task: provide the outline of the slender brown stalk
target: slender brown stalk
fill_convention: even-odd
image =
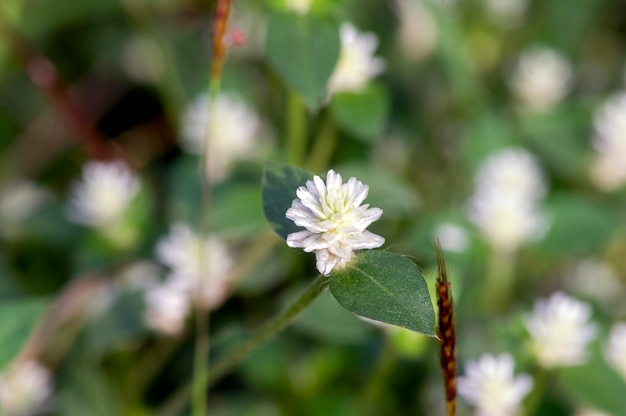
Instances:
[[[438,267],[438,275],[436,285],[438,312],[438,336],[441,342],[440,355],[440,364],[443,374],[446,397],[446,406],[448,416],[454,416],[456,408],[456,336],[454,316],[454,306],[444,258],[439,241],[435,240],[435,245]]]
[[[24,69],[32,83],[51,100],[63,120],[75,135],[77,139],[81,141],[85,151],[90,157],[98,159],[109,159],[113,156],[111,147],[107,145],[105,138],[99,134],[95,128],[95,123],[91,118],[75,101],[70,94],[67,86],[58,73],[54,64],[42,54],[38,50],[31,42],[24,37],[0,14],[0,34],[5,40],[16,59]]]

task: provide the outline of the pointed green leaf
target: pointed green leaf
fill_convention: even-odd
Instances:
[[[382,134],[386,121],[389,110],[389,97],[386,90],[378,84],[372,83],[362,91],[356,92],[346,92],[335,94],[332,99],[331,106],[333,117],[340,126],[360,138],[368,142],[374,141]]]
[[[266,49],[269,62],[287,84],[301,95],[309,108],[316,108],[322,101],[325,91],[327,82],[330,77],[338,59],[340,50],[339,25],[335,20],[319,16],[309,15],[299,16],[292,13],[275,13],[269,16]]]
[[[4,302],[0,307],[0,322],[4,323],[0,327],[0,370],[12,361],[19,353],[23,347],[48,303],[46,299],[21,299],[17,300]]]
[[[343,269],[334,272],[331,276],[329,288],[332,294],[343,307],[361,316],[401,327],[431,336],[435,335],[434,311],[426,283],[418,269],[410,260],[397,254],[380,251],[367,251],[359,254]]]
[[[304,186],[307,181],[313,178],[314,175],[302,169],[279,163],[269,162],[265,162],[262,185],[262,191],[263,209],[266,217],[270,225],[278,235],[285,239],[289,233],[300,231],[301,227],[296,226],[292,221],[286,218],[286,212],[291,206],[293,200],[296,199],[296,191],[298,187]]]

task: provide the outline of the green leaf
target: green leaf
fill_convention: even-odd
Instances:
[[[329,287],[332,294],[343,307],[359,315],[382,322],[406,328],[413,331],[431,336],[435,336],[434,312],[427,286],[425,281],[415,265],[408,259],[397,254],[380,251],[366,251],[358,255],[343,269],[334,272],[331,276]]]
[[[291,233],[302,230],[285,216],[286,212],[291,206],[293,200],[296,199],[296,191],[298,187],[304,186],[307,181],[313,178],[314,175],[302,169],[279,163],[270,162],[266,162],[264,169],[262,185],[262,192],[263,210],[268,221],[276,233],[284,239]]]
[[[577,400],[587,404],[591,407],[608,413],[612,415],[622,415],[626,406],[626,384],[619,375],[608,366],[602,357],[600,351],[595,351],[589,361],[585,365],[565,368],[560,369],[558,374],[560,383],[568,394]]]
[[[615,225],[620,223],[620,216],[617,210],[605,204],[586,197],[569,194],[554,195],[546,204],[548,215],[552,222],[547,234],[538,245],[541,249],[554,253],[574,254],[578,255],[593,252],[601,249],[616,231]]]
[[[47,299],[23,299],[3,302],[0,308],[0,336],[0,370],[12,361],[20,352],[35,326],[39,318],[48,304]]]
[[[269,62],[288,85],[301,95],[309,108],[316,108],[320,103],[325,92],[327,82],[330,77],[338,59],[340,50],[339,23],[332,19],[311,15],[299,16],[294,14],[280,13],[274,13],[269,16],[266,49]]]
[[[339,125],[343,128],[368,142],[375,140],[382,134],[389,111],[389,97],[386,90],[381,86],[377,84],[370,84],[367,88],[359,92],[347,92],[335,94],[332,99],[331,104],[331,110],[334,118]]]

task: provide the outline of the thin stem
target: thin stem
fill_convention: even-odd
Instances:
[[[212,202],[212,179],[210,175],[210,166],[212,154],[212,123],[216,118],[217,99],[220,91],[222,72],[227,50],[225,38],[230,11],[231,0],[218,0],[216,7],[213,25],[213,57],[210,75],[209,88],[209,114],[207,114],[207,125],[201,164],[202,202],[201,225],[201,249],[200,264],[201,276],[206,276],[207,265],[212,261],[219,261],[219,259],[206,259],[206,238],[209,234]],[[199,279],[196,303],[196,332],[192,388],[192,416],[205,416],[207,407],[206,398],[208,387],[208,378],[210,366],[209,357],[210,338],[209,337],[210,313],[202,307],[200,300],[203,285],[208,283]]]
[[[305,108],[301,98],[294,91],[289,91],[287,101],[288,110],[287,131],[287,135],[288,141],[287,145],[288,151],[288,160],[290,164],[300,166],[303,160],[306,147],[307,116]]]
[[[495,311],[502,310],[508,303],[510,299],[513,282],[514,270],[514,253],[512,252],[494,249],[490,256],[483,295],[484,295],[483,304],[488,310]]]
[[[316,172],[324,170],[329,164],[337,145],[337,132],[335,126],[327,115],[323,119],[318,133],[315,139],[309,160],[307,166],[309,170]]]
[[[301,296],[283,312],[273,318],[257,331],[246,341],[221,358],[214,366],[208,380],[209,387],[227,374],[237,365],[243,361],[255,350],[286,327],[297,315],[316,299],[319,294],[328,286],[329,280],[327,276],[319,275]]]
[[[205,379],[209,388],[232,370],[236,366],[245,360],[249,355],[266,342],[285,328],[309,305],[325,290],[329,283],[329,279],[327,276],[319,275],[311,284],[286,310],[270,319],[265,325],[253,333],[251,337],[225,355],[221,357],[212,368],[211,371]],[[185,403],[190,393],[189,386],[185,386],[173,394],[168,402],[156,415],[159,416],[166,416],[180,414],[180,409]]]
[[[534,387],[531,393],[526,399],[524,403],[525,414],[530,415],[536,414],[546,389],[549,379],[550,374],[546,369],[539,368],[534,376]]]

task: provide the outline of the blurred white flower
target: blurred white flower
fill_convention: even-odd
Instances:
[[[216,237],[209,237],[203,241],[185,224],[175,224],[171,229],[169,234],[158,242],[157,249],[157,257],[160,262],[169,267],[171,271],[168,280],[197,300],[203,308],[213,309],[220,305],[226,298],[233,283],[233,275],[232,270],[234,263],[233,255],[225,243]]]
[[[604,305],[609,305],[622,300],[624,295],[624,287],[612,268],[607,264],[598,260],[586,259],[575,264],[566,274],[564,284],[576,294],[595,300]]]
[[[528,5],[528,0],[486,0],[485,4],[488,13],[493,20],[495,22],[503,26],[510,27],[516,26],[521,22]]]
[[[0,233],[6,237],[14,237],[19,234],[20,225],[25,221],[40,207],[50,198],[50,194],[34,183],[26,180],[20,180],[4,184],[0,188]]]
[[[374,33],[368,32],[364,33],[360,32],[350,23],[343,23],[340,29],[341,47],[339,59],[328,83],[328,91],[331,96],[333,93],[346,91],[357,92],[365,88],[370,79],[382,73],[386,65],[384,59],[373,56],[378,44],[378,38]]]
[[[539,204],[546,191],[546,184],[539,163],[531,154],[524,150],[511,147],[488,157],[479,168],[475,178],[475,191],[468,203],[468,215],[470,219],[491,245],[503,251],[512,252],[525,242],[541,237],[547,228],[547,220],[541,212]]]
[[[285,4],[288,9],[293,11],[298,14],[303,15],[307,14],[309,11],[314,0],[285,0]]]
[[[352,176],[344,185],[341,176],[331,169],[327,174],[326,183],[317,175],[312,181],[307,181],[305,186],[299,187],[296,193],[298,198],[293,201],[285,216],[306,230],[289,234],[286,241],[289,246],[295,248],[303,248],[305,252],[315,252],[319,272],[328,276],[333,269],[344,267],[352,258],[355,250],[377,248],[385,242],[384,238],[365,230],[369,225],[380,218],[382,210],[378,208],[369,208],[369,204],[361,205],[368,195],[369,187]]]
[[[571,366],[585,362],[587,345],[595,337],[597,330],[596,325],[590,322],[591,314],[591,309],[589,305],[558,291],[547,299],[540,299],[535,304],[533,312],[526,320],[526,327],[531,337],[532,350],[540,366],[547,368],[562,366]]]
[[[605,191],[611,191],[623,186],[626,182],[626,90],[608,100],[599,111],[595,114],[594,121],[595,134],[593,138],[593,146],[597,152],[597,156],[591,168],[591,177],[596,186]]]
[[[607,413],[598,410],[587,408],[581,408],[576,411],[572,416],[612,416]]]
[[[470,361],[466,367],[465,376],[459,376],[457,383],[459,395],[476,407],[476,416],[512,416],[520,414],[521,403],[525,396],[531,391],[533,384],[532,378],[526,374],[514,375],[514,361],[511,355],[504,353],[497,356],[483,354],[478,361]]]
[[[466,250],[469,244],[467,234],[464,228],[452,223],[441,223],[435,228],[434,233],[435,238],[439,240],[442,249],[451,252],[462,252]]]
[[[431,55],[437,46],[438,36],[438,30],[436,22],[431,13],[424,5],[421,0],[396,0],[399,23],[398,29],[396,34],[400,49],[407,58],[414,61],[422,60]]]
[[[224,180],[227,176],[233,163],[238,160],[251,156],[259,141],[257,136],[260,130],[260,121],[257,114],[245,103],[234,95],[223,93],[217,97],[214,108],[210,108],[209,96],[203,95],[195,99],[187,109],[182,120],[182,147],[192,153],[201,155],[203,153],[205,141],[208,140],[208,170],[207,175],[212,182],[218,182]]]
[[[180,333],[184,326],[186,317],[191,307],[190,303],[189,296],[185,289],[175,282],[166,282],[162,284],[157,284],[149,288],[144,292],[144,296],[146,308],[144,314],[144,318],[147,326],[157,331],[170,336]]]
[[[4,414],[12,416],[30,415],[49,396],[52,391],[52,378],[49,370],[38,363],[34,361],[19,362],[0,375],[0,406]]]
[[[611,329],[608,341],[604,351],[606,361],[610,364],[621,377],[626,381],[626,322],[622,322],[614,325]]]
[[[516,98],[523,107],[533,112],[547,112],[567,94],[571,86],[572,76],[572,70],[570,64],[557,52],[548,48],[535,46],[523,53],[519,58],[516,68],[509,81],[511,87]]]
[[[113,225],[119,221],[127,208],[140,189],[140,179],[124,162],[116,161],[114,162],[88,162],[84,167],[81,181],[74,183],[72,189],[67,213],[70,220],[76,223],[99,228],[104,228]]]

